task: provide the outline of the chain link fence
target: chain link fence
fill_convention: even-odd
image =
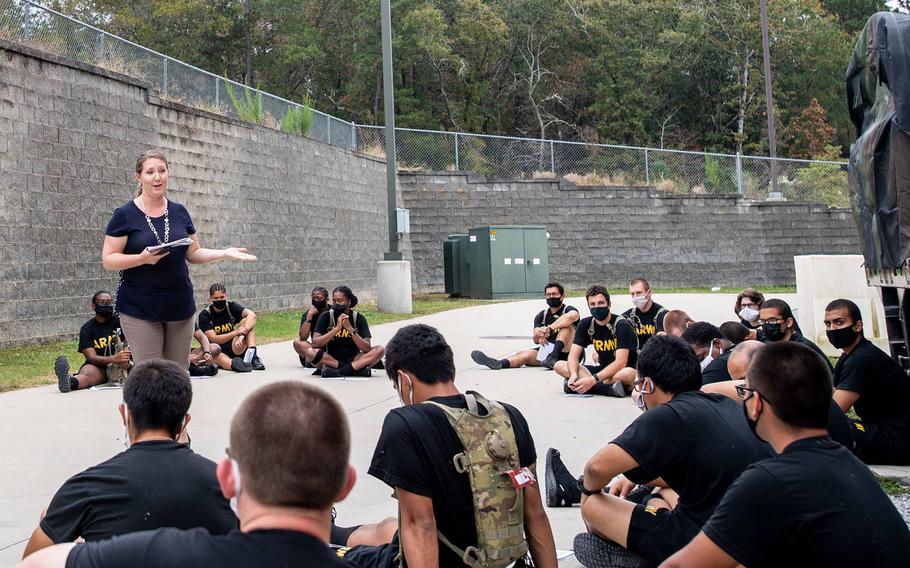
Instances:
[[[738,195],[755,200],[813,201],[840,208],[850,205],[846,162],[798,160],[672,150],[494,136],[400,128],[395,130],[398,166],[400,170],[469,171],[497,179],[550,179],[563,178],[583,186],[653,186],[660,192],[670,195],[701,194]],[[385,158],[385,140],[383,127],[356,125],[357,150]]]
[[[302,106],[297,103],[243,85],[179,61],[27,0],[0,0],[0,38],[15,42],[63,57],[100,67],[149,82],[157,90],[162,98],[235,118],[242,118],[228,95],[228,89],[232,88],[238,99],[244,99],[247,91],[262,111],[260,122],[267,126],[276,127],[291,108]],[[313,120],[308,136],[342,148],[355,149],[354,124],[313,109]]]
[[[773,199],[822,202],[832,207],[850,207],[846,162],[794,160],[584,143],[396,128],[398,167],[403,170],[468,171],[499,179],[564,178],[579,185],[652,186],[665,194],[736,194],[755,200]],[[27,0],[0,0],[0,38],[148,81],[166,99],[236,118],[245,118],[228,95],[230,89],[240,100],[249,96],[262,112],[258,122],[275,128],[290,109],[301,105],[220,77],[131,42]],[[354,124],[315,110],[308,136],[336,146],[385,157],[384,128]]]

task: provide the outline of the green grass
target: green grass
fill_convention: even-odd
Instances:
[[[718,290],[713,290],[709,287],[687,287],[669,288],[655,287],[654,291],[656,295],[671,294],[738,294],[746,287],[722,287]],[[796,293],[796,286],[767,286],[759,288],[766,298],[774,294],[787,294]],[[609,289],[611,296],[619,296],[628,295],[628,288],[617,288]],[[575,296],[584,296],[586,290],[569,290],[566,295]]]
[[[70,357],[71,364],[75,369],[82,361],[82,357],[76,350],[78,341],[71,340],[58,342],[0,350],[0,393],[54,383],[53,362],[58,355],[65,354]],[[498,302],[492,301],[465,299],[451,299],[443,294],[424,294],[415,296],[413,303],[413,314],[392,314],[379,312],[375,302],[366,301],[356,309],[368,319],[372,326],[454,309]],[[301,309],[259,314],[256,330],[258,343],[263,344],[292,340],[298,336]]]
[[[910,492],[910,488],[896,480],[876,476],[883,490],[886,493],[890,495],[902,495]]]

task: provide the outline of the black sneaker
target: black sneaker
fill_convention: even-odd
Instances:
[[[257,371],[261,371],[265,370],[265,366],[257,354],[252,358],[251,365],[252,369]]]
[[[581,493],[578,488],[577,483],[561,460],[559,451],[551,447],[546,454],[544,483],[546,503],[548,507],[570,507],[574,504],[581,503]]]
[[[471,352],[471,358],[475,363],[486,366],[491,369],[498,370],[502,368],[502,362],[498,359],[491,358],[479,350],[475,350]]]
[[[338,369],[327,366],[323,366],[321,376],[324,378],[338,378],[342,376]]]
[[[67,393],[71,391],[71,377],[69,372],[70,368],[68,359],[65,355],[61,355],[56,358],[54,367],[55,374],[58,380],[58,390],[62,393]]]
[[[379,370],[385,370],[384,362],[381,359],[375,363],[372,367],[372,369]]]
[[[611,541],[603,539],[591,533],[582,533],[575,536],[573,548],[575,556],[579,563],[588,568],[638,568],[645,565],[643,559],[625,548]]]
[[[321,376],[322,374],[322,368],[316,368],[311,374],[311,376]]]
[[[560,354],[554,352],[547,356],[541,363],[541,365],[551,370],[555,369],[555,364],[558,362]]]
[[[242,373],[252,372],[253,368],[251,364],[246,363],[242,357],[234,357],[231,362],[231,370]]]
[[[208,365],[202,365],[190,364],[188,371],[191,377],[196,376],[213,376],[217,375],[219,369],[217,365],[212,364]]]
[[[640,504],[653,493],[654,487],[646,485],[639,485],[629,493],[624,499],[635,503]]]
[[[370,367],[365,367],[365,368],[358,370],[354,371],[354,376],[367,377],[371,377],[372,375],[372,368]]]

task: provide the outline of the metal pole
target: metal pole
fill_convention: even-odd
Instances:
[[[455,132],[454,135],[455,163],[455,170],[456,172],[460,171],[460,166],[459,143],[459,139],[458,132]]]
[[[556,173],[555,164],[555,158],[554,143],[551,139],[550,144],[550,156],[551,166],[550,171],[555,174]]]
[[[97,58],[99,60],[105,59],[104,49],[105,51],[105,34],[101,33],[103,34],[99,34],[98,50],[99,52]]]
[[[220,81],[218,77],[216,77],[215,80],[215,106],[220,109]]]
[[[766,101],[768,124],[768,131],[769,147],[771,162],[771,186],[774,193],[778,192],[778,181],[776,155],[776,131],[773,106],[773,92],[770,56],[769,31],[767,9],[767,0],[760,0],[760,10],[762,34]]]
[[[328,116],[327,123],[327,143],[331,145],[332,141],[331,138],[331,122],[332,118]]]
[[[649,150],[645,147],[644,154],[645,169],[646,181],[646,185],[650,185],[650,181],[649,160]]]
[[[357,127],[356,123],[352,122],[351,125],[351,145],[352,143],[351,149],[355,151],[357,150]]]
[[[30,6],[27,2],[23,4],[23,16],[22,27],[24,43],[28,44],[30,33],[29,24],[30,26]]]
[[[166,57],[163,61],[163,74],[162,93],[167,95],[168,89],[168,60]]]
[[[744,193],[743,174],[742,161],[742,157],[741,153],[737,152],[736,157],[736,169],[737,181],[738,193],[743,196]]]
[[[385,260],[393,261],[402,260],[402,256],[398,249],[396,184],[397,180],[395,131],[394,112],[394,83],[392,59],[392,37],[390,9],[390,0],[380,0],[381,8],[382,53],[383,61],[383,83],[386,154],[387,164],[386,170],[387,175],[389,252],[385,253]]]

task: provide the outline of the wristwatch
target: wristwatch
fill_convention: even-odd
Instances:
[[[584,485],[583,481],[583,477],[577,480],[578,487],[582,494],[589,496],[597,495],[601,493],[603,489],[593,490],[588,490]]]

